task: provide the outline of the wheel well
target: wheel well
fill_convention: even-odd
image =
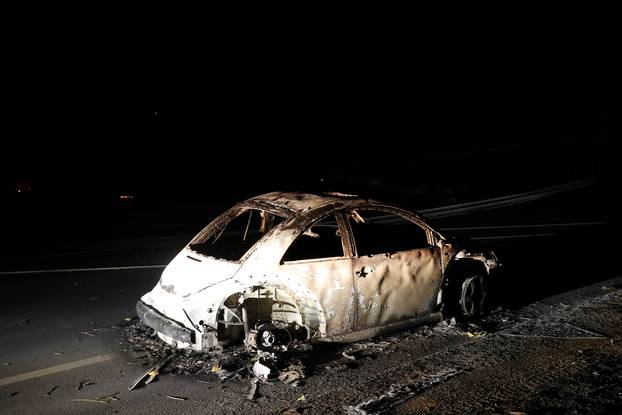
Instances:
[[[468,259],[457,259],[451,262],[446,269],[442,287],[443,291],[442,300],[445,310],[452,314],[456,314],[458,310],[458,303],[462,288],[462,284],[467,278],[479,275],[484,277],[489,274],[484,264],[480,260]]]
[[[217,315],[217,336],[220,344],[224,346],[237,344],[243,341],[250,331],[265,323],[271,323],[287,330],[293,339],[306,339],[313,336],[314,331],[305,317],[304,308],[290,290],[284,287],[274,286],[253,286],[242,292],[235,293],[226,298],[219,309]]]

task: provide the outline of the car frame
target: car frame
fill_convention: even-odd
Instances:
[[[154,329],[162,340],[176,348],[188,348],[202,352],[217,349],[244,341],[247,346],[259,348],[299,340],[352,342],[417,325],[439,321],[448,314],[474,318],[485,311],[486,287],[492,271],[499,265],[494,253],[470,253],[449,241],[417,214],[398,205],[347,195],[272,192],[240,202],[213,220],[186,245],[166,267],[155,287],[137,302],[137,313],[141,321]],[[411,225],[421,245],[408,249],[389,249],[362,255],[363,239],[356,237],[370,230],[369,243],[383,246],[373,232],[389,229],[387,244],[399,241],[411,242],[408,235],[400,239],[397,235]],[[334,238],[341,241],[342,255],[286,260],[294,246],[316,240],[311,245],[324,249]],[[239,222],[249,213],[245,231],[227,231],[251,246],[239,248],[236,244],[225,245],[219,256],[211,253],[230,223]],[[255,212],[259,224],[252,240],[246,241]],[[230,251],[240,251],[230,258]]]

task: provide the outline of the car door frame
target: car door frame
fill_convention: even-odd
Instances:
[[[421,228],[425,233],[429,246],[425,248],[415,249],[401,252],[416,252],[420,250],[431,250],[434,264],[438,270],[438,275],[435,275],[433,294],[430,295],[429,302],[426,309],[422,312],[414,315],[406,316],[410,319],[416,319],[431,313],[434,311],[434,305],[438,305],[438,299],[441,289],[444,276],[444,272],[445,264],[443,260],[443,249],[436,244],[442,237],[418,217],[405,210],[386,205],[366,204],[367,205],[349,206],[340,211],[342,220],[346,230],[347,236],[342,235],[342,239],[351,245],[350,249],[352,265],[353,291],[356,301],[354,301],[354,321],[353,332],[364,331],[385,325],[389,325],[397,323],[401,320],[405,320],[407,318],[382,321],[380,318],[375,324],[368,323],[364,325],[359,324],[362,320],[361,315],[366,304],[360,298],[360,286],[361,274],[357,275],[357,262],[364,262],[358,254],[354,232],[349,221],[349,215],[352,210],[374,210],[398,215]],[[375,257],[382,255],[388,256],[390,253],[379,253],[372,256]],[[381,304],[377,307],[389,306],[391,304]],[[382,310],[378,312],[382,315]]]
[[[281,260],[279,266],[287,273],[295,273],[307,288],[317,296],[326,316],[326,336],[336,336],[351,333],[354,329],[356,310],[352,295],[355,283],[352,270],[353,246],[350,239],[351,235],[348,228],[347,219],[342,210],[335,210],[332,206],[321,210],[311,219],[300,224],[300,231],[296,238],[301,237],[305,230],[313,226],[327,217],[334,216],[340,235],[343,253],[342,257],[313,258],[290,261]],[[339,276],[339,283],[333,286],[317,281],[319,277],[317,272],[319,267],[322,267],[340,262],[343,274]],[[348,296],[338,295],[338,310],[331,306],[329,299],[335,296],[336,290],[345,291]]]

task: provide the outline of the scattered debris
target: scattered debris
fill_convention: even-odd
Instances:
[[[386,413],[392,408],[421,392],[433,386],[461,373],[462,369],[451,368],[442,370],[437,373],[430,375],[424,374],[414,383],[407,385],[399,385],[393,384],[386,393],[380,396],[361,403],[355,406],[348,406],[345,411],[349,414],[371,414]]]
[[[589,334],[593,336],[598,337],[609,338],[609,336],[604,335],[600,333],[598,333],[594,331],[588,330],[584,328],[577,326],[567,322],[563,323],[567,326],[575,329]]]
[[[259,351],[250,369],[251,374],[261,382],[266,383],[280,382],[294,386],[298,386],[302,378],[304,378],[304,366],[302,362],[299,358],[292,354],[264,352]]]
[[[600,337],[576,336],[555,336],[549,335],[529,334],[507,333],[500,333],[501,336],[511,337],[526,338],[547,338],[552,339],[575,340],[608,340],[608,338],[599,336]]]
[[[51,396],[52,394],[58,387],[56,384],[53,388],[48,391],[45,395],[47,396]]]
[[[172,359],[172,355],[168,356],[157,363],[148,370],[139,378],[136,381],[133,385],[128,388],[131,391],[142,386],[142,385],[147,384],[153,381],[158,375],[160,370]]]
[[[217,372],[217,376],[222,380],[224,380],[228,379],[232,377],[237,373],[235,372],[224,369],[222,369]]]
[[[97,336],[91,331],[81,331],[80,333],[84,335],[86,335],[94,337]]]
[[[253,365],[252,368],[252,372],[255,377],[263,383],[267,383],[275,380],[278,378],[279,374],[276,357],[268,356],[264,357],[260,357]]]
[[[466,332],[466,334],[468,337],[475,338],[479,338],[484,336],[487,334],[486,331],[480,331],[472,332],[468,331],[470,332]]]
[[[92,399],[90,398],[83,398],[73,399],[70,401],[79,402],[91,402],[96,403],[109,404],[114,401],[119,401],[119,398],[117,398],[118,392],[114,393],[115,394],[100,397]]]
[[[65,353],[63,352],[54,352],[53,354],[57,356],[62,355]]]
[[[174,400],[178,400],[185,401],[189,399],[185,397],[180,397],[176,396],[166,395],[168,399],[169,398]]]
[[[12,397],[17,395],[18,393],[19,395],[19,391],[14,391],[16,392],[13,392],[9,395]]]
[[[370,348],[370,344],[375,346],[377,345],[372,343],[366,342],[368,343],[355,343],[350,345],[342,352],[342,356],[350,360],[354,361],[359,360],[366,357],[370,357],[372,353],[368,353],[368,349]]]
[[[298,401],[305,401],[306,399],[303,393],[297,400]]]
[[[23,325],[24,324],[29,324],[31,320],[28,318],[21,320],[19,324]]]
[[[213,358],[217,354],[203,353],[193,353],[189,350],[185,350],[181,351],[173,348],[161,341],[155,334],[153,330],[137,320],[137,318],[133,318],[130,322],[126,322],[121,324],[117,332],[119,343],[125,351],[129,352],[133,359],[143,363],[160,361],[168,356],[172,356],[171,360],[167,365],[165,371],[171,373],[178,375],[185,375],[201,373],[211,373]],[[246,351],[243,346],[230,348],[226,356],[231,356],[245,353]]]
[[[96,383],[89,380],[84,380],[86,381],[79,381],[81,382],[77,385],[76,389],[79,391],[85,386],[93,385],[96,384]]]
[[[255,402],[256,400],[260,395],[258,389],[258,379],[254,377],[251,381],[251,387],[248,395],[247,396],[250,401]]]
[[[115,397],[120,393],[117,392],[111,395],[104,396],[97,398],[97,400],[107,402],[105,403],[110,403],[113,401],[119,401],[119,398]]]
[[[279,381],[284,382],[282,383],[288,384],[294,387],[298,386],[301,380],[305,377],[302,364],[297,364],[293,363],[288,366],[285,370],[283,370],[279,376]]]
[[[77,402],[92,402],[97,403],[108,404],[109,402],[97,399],[79,398],[77,399],[73,399],[70,401]]]

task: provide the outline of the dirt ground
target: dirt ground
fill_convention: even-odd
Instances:
[[[255,381],[251,373],[253,357],[241,347],[230,349],[219,355],[176,352],[159,376],[177,376],[181,382],[200,382],[205,392],[201,398],[210,413],[288,413],[320,414],[335,413],[362,414],[392,413],[401,414],[620,414],[622,410],[622,277],[546,299],[516,310],[499,309],[486,318],[471,324],[447,319],[433,327],[425,327],[350,345],[296,345],[286,353],[288,377],[277,382],[265,383]],[[173,352],[154,337],[150,329],[133,320],[118,329],[118,337],[131,363],[149,366]]]

